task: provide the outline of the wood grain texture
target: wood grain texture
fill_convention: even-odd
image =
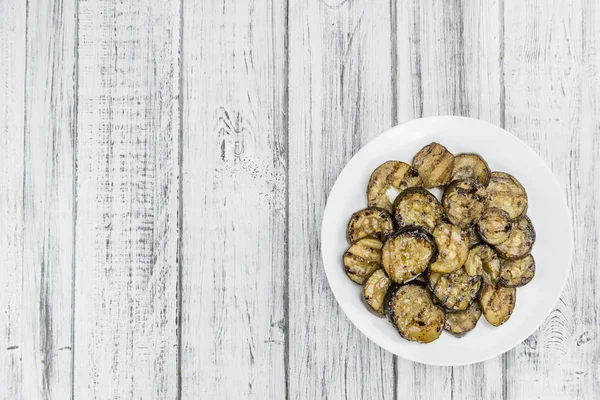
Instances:
[[[344,165],[361,146],[393,124],[391,18],[389,1],[301,1],[291,0],[289,22],[289,212],[288,229],[289,253],[289,399],[317,399],[394,398],[394,377],[393,356],[366,339],[343,315],[328,286],[321,260],[320,241],[321,218],[329,191]]]
[[[496,1],[465,0],[448,2],[435,2],[416,0],[397,0],[396,8],[397,95],[398,115],[401,122],[415,118],[438,115],[459,115],[477,118],[501,125],[501,65],[499,61],[501,52],[501,5]],[[500,358],[470,366],[460,367],[434,367],[413,363],[398,357],[397,366],[398,376],[397,393],[420,393],[425,398],[466,398],[472,396],[488,399],[500,399],[503,395],[503,364]],[[481,380],[481,376],[493,377]]]
[[[600,7],[594,2],[570,1],[554,1],[550,8],[547,2],[532,0],[522,1],[506,1],[505,15],[506,128],[524,140],[542,156],[558,178],[566,187],[565,193],[571,210],[575,230],[573,263],[569,280],[556,307],[541,328],[521,345],[509,353],[507,368],[507,394],[509,398],[596,398],[600,388],[598,325],[600,298],[597,267],[599,261],[600,191],[598,168],[600,116],[599,99],[599,70],[600,66],[597,31]]]
[[[286,202],[285,180],[286,166],[285,88],[285,2],[257,0],[248,2],[184,2],[183,63],[183,210],[182,275],[181,397],[185,399],[216,399],[285,398],[285,326],[286,240],[285,236]]]
[[[22,389],[23,365],[22,360],[24,339],[23,318],[23,249],[24,242],[23,209],[24,153],[25,94],[26,24],[26,3],[22,1],[0,1],[0,8],[0,240],[0,268],[1,272],[0,293],[0,398],[5,399],[21,398],[23,394]]]
[[[70,399],[72,395],[72,306],[74,223],[74,150],[76,134],[75,118],[76,18],[76,1],[30,1],[28,3],[27,35],[26,114],[24,149],[24,241],[22,315],[23,342],[22,361],[24,373],[22,377],[22,396],[29,399],[40,398]]]
[[[77,170],[77,200],[74,346],[74,398],[176,398],[178,391],[177,357],[178,353],[177,318],[178,259],[179,123],[179,34],[180,30],[179,1],[152,0],[115,2],[107,1],[81,1],[79,5],[79,60]]]

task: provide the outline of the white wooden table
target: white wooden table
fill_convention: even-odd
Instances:
[[[593,0],[222,0],[0,0],[0,398],[5,399],[247,399],[449,399],[594,399],[600,394],[600,167],[600,4]],[[327,284],[320,258],[319,229],[327,194],[342,167],[361,146],[387,128],[410,119],[437,114],[464,115],[490,121],[518,135],[541,155],[564,186],[575,228],[575,249],[570,278],[556,309],[537,332],[506,355],[472,366],[451,368],[425,367],[394,356],[366,340],[341,312]]]

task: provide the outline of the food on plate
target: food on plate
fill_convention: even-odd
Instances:
[[[424,272],[435,255],[435,243],[429,234],[423,230],[418,228],[409,228],[400,231],[388,239],[383,246],[382,251],[382,265],[390,279],[397,283],[401,283],[408,282]]]
[[[469,178],[467,179],[454,181],[448,185],[444,192],[442,200],[442,204],[448,218],[453,224],[458,226],[463,229],[468,229],[480,219],[486,207],[486,189],[481,183],[474,179]]]
[[[510,218],[515,219],[525,214],[528,204],[528,198],[525,190],[518,180],[508,173],[494,171],[491,173],[489,183],[487,187],[488,202],[488,206],[502,209],[507,212]]]
[[[513,260],[522,258],[530,253],[535,242],[536,234],[530,219],[525,216],[514,222],[512,226],[511,232],[507,240],[495,246],[495,249],[499,256],[505,259]]]
[[[484,285],[479,296],[479,302],[485,318],[490,324],[497,327],[505,323],[511,316],[516,304],[516,288],[508,288],[498,285]]]
[[[394,205],[394,217],[399,227],[414,226],[422,228],[428,232],[431,233],[437,224],[441,222],[444,215],[444,209],[436,197],[426,190],[422,188],[410,188],[403,191],[396,199]]]
[[[487,186],[490,178],[490,170],[487,164],[479,155],[473,154],[460,154],[454,156],[454,167],[451,176],[451,180],[462,180],[470,178],[474,179],[480,182],[482,185]]]
[[[384,241],[394,230],[394,223],[391,215],[386,211],[382,209],[372,208],[367,208],[353,214],[348,224],[346,236],[349,243],[352,244],[363,238],[371,236]]]
[[[389,288],[393,283],[388,277],[383,269],[378,269],[365,281],[363,288],[364,299],[371,309],[377,313],[383,315],[384,313],[384,301]]]
[[[478,276],[482,277],[484,283],[489,284],[495,284],[500,274],[500,259],[494,250],[489,246],[482,243],[470,249],[468,257],[465,266],[465,270],[469,276]]]
[[[395,326],[401,336],[407,340],[423,343],[429,343],[439,338],[443,329],[445,322],[445,315],[444,311],[434,305],[429,294],[425,288],[420,285],[408,284],[398,288],[392,296],[387,307],[388,318]]]
[[[478,301],[474,300],[466,310],[457,312],[450,312],[446,313],[446,320],[444,329],[457,337],[462,337],[470,331],[475,328],[482,314],[481,308]]]
[[[451,273],[462,267],[467,259],[469,252],[469,240],[467,234],[458,227],[449,223],[442,223],[437,225],[433,231],[433,235],[438,251],[438,256],[435,262],[432,263],[430,267],[431,271],[441,273]]]
[[[377,239],[368,237],[359,240],[350,246],[343,256],[343,260],[346,273],[350,279],[357,283],[362,285],[365,281],[372,273],[381,268],[381,250],[383,243]]]
[[[509,287],[519,287],[527,284],[535,277],[535,261],[532,255],[530,254],[523,258],[515,260],[502,260],[499,282],[502,286]]]
[[[433,142],[422,148],[413,158],[412,166],[417,170],[423,181],[425,187],[430,188],[446,185],[450,181],[452,172],[454,167],[454,156],[443,146],[437,143]]]
[[[491,245],[495,245],[500,244],[507,240],[511,232],[512,227],[512,223],[507,212],[501,209],[492,207],[485,210],[477,224],[478,232],[483,241]]]
[[[367,208],[353,214],[347,226],[346,236],[350,246],[343,255],[344,270],[351,280],[362,286],[362,296],[367,307],[380,316],[386,315],[404,339],[421,343],[429,343],[437,339],[443,330],[460,338],[476,327],[482,314],[487,322],[496,327],[505,323],[511,316],[516,304],[516,288],[527,284],[534,278],[536,266],[531,252],[537,236],[531,221],[526,215],[528,200],[526,191],[516,178],[505,172],[491,171],[485,160],[477,154],[453,154],[441,144],[432,142],[421,149],[414,157],[411,165],[401,161],[386,161],[372,172],[367,189]],[[444,187],[441,203],[427,188]]]
[[[376,168],[371,175],[367,189],[367,198],[369,207],[374,207],[384,209],[391,213],[394,201],[399,193],[408,188],[422,186],[423,182],[417,171],[408,164],[400,161],[387,161]]]
[[[429,286],[434,297],[435,302],[446,310],[455,311],[461,311],[467,309],[472,302],[476,298],[481,286],[481,278],[478,276],[469,276],[463,267],[449,274],[441,274],[434,272],[430,272],[428,276],[430,280]]]

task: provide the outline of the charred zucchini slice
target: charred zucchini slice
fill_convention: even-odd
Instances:
[[[444,329],[454,335],[454,336],[461,337],[473,329],[474,329],[481,316],[482,312],[478,301],[473,301],[469,307],[465,310],[446,314],[446,320]]]
[[[399,227],[415,226],[420,227],[431,233],[436,225],[441,221],[444,215],[444,211],[442,206],[435,196],[423,188],[409,188],[401,193],[396,199],[394,206],[394,217]]]
[[[375,207],[387,210],[388,212],[392,212],[392,204],[399,193],[408,188],[423,185],[422,180],[416,170],[406,163],[398,161],[387,161],[374,170],[370,178],[367,191],[368,203],[369,207]]]
[[[477,224],[478,232],[483,240],[488,244],[495,245],[502,243],[507,240],[511,232],[512,227],[512,223],[507,212],[498,208],[486,208]]]
[[[478,232],[477,228],[478,227],[474,226],[467,230],[467,234],[469,239],[469,244],[470,248],[471,248],[481,243],[482,243],[482,239]]]
[[[444,311],[434,305],[426,289],[419,285],[409,284],[400,287],[391,297],[387,309],[388,317],[395,326],[402,337],[407,340],[422,343],[429,343],[439,338],[443,329],[445,321],[445,315]]]
[[[363,238],[372,236],[382,241],[392,234],[394,230],[393,220],[390,214],[384,210],[376,208],[367,208],[353,214],[348,224],[347,231],[347,239],[350,244],[354,243]]]
[[[463,266],[467,259],[469,251],[469,243],[468,236],[457,226],[447,223],[441,223],[436,226],[433,232],[434,239],[437,246],[438,256],[436,260],[430,267],[431,271],[441,273],[451,273]]]
[[[489,323],[494,326],[499,326],[506,322],[510,317],[514,309],[516,302],[516,289],[499,286],[489,285],[484,285],[480,293],[479,298],[480,305],[484,316]]]
[[[522,258],[529,254],[535,242],[536,234],[533,226],[529,218],[525,216],[513,223],[511,232],[507,240],[500,244],[495,246],[497,252],[503,259],[513,260]]]
[[[534,278],[535,272],[535,260],[531,254],[521,259],[515,260],[503,260],[501,264],[501,269],[499,282],[502,286],[509,287],[518,287],[526,285]]]
[[[382,263],[386,273],[394,282],[403,283],[413,279],[425,270],[435,255],[435,245],[432,238],[423,230],[416,228],[411,228],[402,230],[386,241],[382,249]]]
[[[485,284],[495,284],[500,274],[500,259],[494,250],[486,244],[480,244],[470,249],[468,257],[465,266],[465,270],[469,276],[481,276]]]
[[[485,186],[488,185],[490,177],[490,170],[487,164],[479,155],[473,154],[459,154],[454,157],[454,166],[452,174],[452,180],[461,180],[469,178],[475,179]]]
[[[384,243],[374,238],[364,238],[351,245],[345,253],[343,259],[345,270],[349,278],[358,284],[363,284],[372,273],[381,268],[381,250]]]
[[[491,172],[490,181],[487,188],[488,202],[488,206],[502,209],[507,212],[510,218],[514,219],[518,218],[524,214],[527,208],[528,202],[526,191],[516,178],[506,172]]]
[[[448,218],[453,224],[458,226],[462,229],[467,229],[479,220],[486,206],[486,189],[482,184],[473,179],[466,179],[454,181],[445,189],[442,200],[442,204],[446,212]]]
[[[363,290],[364,297],[366,302],[372,310],[379,314],[383,315],[384,311],[384,300],[388,290],[393,283],[386,274],[383,269],[379,269],[372,274],[364,283]]]
[[[471,303],[476,298],[481,286],[481,278],[477,276],[469,276],[463,267],[450,274],[440,274],[439,276],[434,272],[429,273],[431,278],[433,287],[432,293],[440,305],[446,309],[453,311],[459,311],[466,310]]]
[[[412,166],[417,170],[423,181],[425,187],[430,188],[446,185],[450,180],[454,165],[454,158],[452,153],[448,151],[445,147],[437,143],[433,142],[424,147],[414,156]]]

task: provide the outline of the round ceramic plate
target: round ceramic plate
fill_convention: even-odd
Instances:
[[[482,121],[460,117],[443,116],[420,119],[393,128],[377,137],[360,150],[349,162],[339,176],[330,193],[324,213],[321,236],[323,261],[329,283],[338,302],[349,319],[370,339],[390,352],[412,361],[434,365],[462,365],[483,361],[502,354],[522,342],[538,328],[553,309],[565,284],[570,266],[573,233],[568,210],[562,189],[549,169],[537,154],[522,141],[503,129]],[[487,161],[492,171],[503,171],[514,175],[527,190],[529,201],[528,215],[536,228],[537,238],[532,253],[536,261],[536,276],[528,285],[517,289],[516,307],[510,319],[500,327],[492,327],[482,316],[476,328],[461,339],[446,332],[437,340],[426,345],[403,340],[389,321],[370,312],[362,299],[362,288],[346,276],[341,258],[348,246],[345,233],[348,220],[354,212],[367,207],[366,190],[369,178],[374,169],[385,161],[396,160],[411,163],[414,155],[424,146],[434,141],[444,145],[453,153],[477,153]]]

